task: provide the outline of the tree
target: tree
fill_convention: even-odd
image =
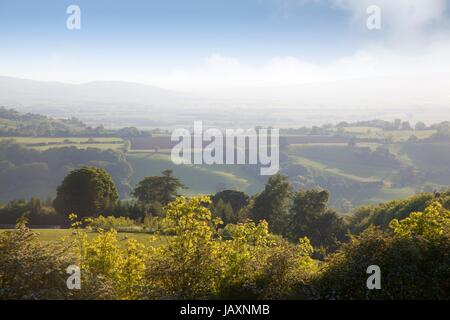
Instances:
[[[225,203],[222,199],[219,199],[217,203],[213,205],[212,210],[214,216],[220,218],[224,223],[226,225],[230,223],[235,223],[239,222],[238,217],[235,213],[230,203],[228,202]]]
[[[427,128],[426,124],[423,122],[417,122],[415,126],[415,130],[426,130]]]
[[[38,239],[38,235],[27,228],[23,222],[19,222],[14,231],[0,232],[0,300],[12,299],[13,300],[54,299],[58,300],[70,298],[72,294],[71,290],[67,290],[66,284],[64,280],[67,276],[65,269],[76,261],[65,245],[55,242],[50,245],[44,245]]]
[[[166,170],[162,172],[162,176],[155,176],[147,177],[140,181],[133,191],[132,195],[137,198],[139,202],[147,204],[155,202],[158,202],[164,205],[166,205],[177,197],[177,193],[180,188],[186,188],[179,179],[173,176],[173,170]]]
[[[329,197],[328,191],[324,190],[313,190],[299,191],[295,194],[291,211],[292,218],[292,222],[291,226],[292,230],[291,236],[295,239],[307,236],[315,247],[322,247],[328,250],[332,250],[336,249],[340,241],[345,240],[347,228],[342,218],[338,216],[335,212],[327,208],[327,204]]]
[[[67,216],[72,213],[76,213],[80,217],[94,216],[111,209],[115,206],[118,199],[118,193],[115,185],[110,175],[104,169],[92,167],[82,167],[82,168],[71,171],[65,178],[57,190],[57,195],[54,204],[55,209],[60,213]]]
[[[230,203],[232,207],[233,210],[237,212],[243,208],[248,204],[249,198],[244,192],[232,190],[225,190],[215,194],[212,198],[213,203],[215,204],[220,200],[221,200],[225,203]]]
[[[286,232],[289,221],[289,210],[291,199],[290,199],[292,192],[292,187],[287,177],[281,174],[277,174],[270,177],[263,192],[256,196],[251,211],[251,217],[256,221],[266,220],[269,224],[271,232],[279,234],[283,234]]]
[[[450,259],[450,212],[444,208],[439,202],[434,202],[422,212],[414,212],[402,220],[393,219],[389,224],[393,232],[386,232],[372,226],[358,236],[354,237],[335,254],[329,257],[327,265],[315,286],[321,299],[339,299],[352,300],[369,299],[384,300],[419,299],[434,300],[447,299],[450,295],[449,271]],[[375,265],[379,267],[382,273],[382,290],[368,290],[366,285],[368,276],[366,271],[369,265]]]
[[[391,222],[389,226],[394,232],[397,237],[411,238],[420,237],[432,241],[440,238],[444,235],[450,235],[450,211],[444,208],[441,203],[436,201],[431,204],[422,212],[413,212],[406,218],[402,220],[394,219]]]
[[[408,121],[405,121],[401,123],[401,130],[412,130],[412,126],[411,125]]]

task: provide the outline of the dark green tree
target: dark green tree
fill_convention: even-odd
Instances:
[[[225,225],[232,223],[234,224],[239,222],[238,216],[235,213],[230,203],[229,202],[225,202],[221,199],[219,199],[217,203],[213,205],[212,209],[212,213],[213,213],[215,217],[220,217]]]
[[[450,263],[450,234],[443,234],[434,239],[428,239],[421,236],[414,237],[394,236],[390,233],[371,227],[361,234],[342,246],[339,251],[328,258],[327,267],[318,279],[314,287],[318,294],[319,299],[364,300],[370,299],[377,300],[444,300],[450,297],[449,267]],[[367,285],[368,276],[367,271],[370,265],[378,266],[381,271],[381,290],[368,290]]]
[[[82,168],[71,171],[65,178],[57,190],[57,195],[54,204],[55,209],[60,213],[64,215],[75,213],[80,217],[95,216],[111,209],[116,205],[118,198],[118,193],[115,185],[110,175],[104,169],[92,167],[82,167]]]
[[[225,190],[215,194],[212,198],[212,200],[214,204],[218,203],[219,200],[221,200],[225,203],[229,203],[232,207],[233,211],[237,212],[243,208],[248,204],[249,200],[249,196],[247,196],[244,192],[232,190]]]
[[[325,250],[335,250],[340,242],[346,239],[347,228],[342,218],[335,212],[326,207],[329,197],[329,192],[325,190],[317,190],[313,189],[304,191],[300,190],[294,195],[293,204],[291,211],[292,220],[291,227],[291,237],[295,240],[301,237],[308,237],[315,247],[321,247]]]
[[[179,179],[173,176],[173,170],[166,170],[162,172],[162,176],[155,176],[147,177],[140,181],[133,191],[132,195],[136,198],[139,202],[147,204],[157,202],[166,205],[170,202],[174,200],[178,194],[178,190],[181,188],[186,188]]]
[[[256,221],[266,220],[269,224],[272,233],[285,234],[286,231],[289,224],[289,210],[291,201],[292,187],[287,177],[281,174],[277,174],[270,177],[263,192],[256,196],[251,211],[251,217]]]

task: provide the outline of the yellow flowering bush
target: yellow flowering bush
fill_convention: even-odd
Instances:
[[[83,283],[94,283],[98,285],[99,282],[111,292],[107,293],[105,298],[125,299],[134,299],[139,298],[142,286],[142,282],[145,269],[146,251],[144,246],[133,239],[126,239],[125,248],[120,246],[117,236],[117,231],[113,229],[106,231],[99,229],[97,230],[98,234],[93,239],[89,241],[85,230],[79,229],[80,223],[76,221],[73,225],[75,238],[75,243],[78,250],[78,265],[81,269],[81,273],[83,276]],[[77,218],[72,215],[72,219]]]
[[[315,270],[315,263],[311,258],[312,248],[307,239],[302,239],[297,246],[270,233],[267,221],[256,223],[251,221],[227,226],[221,230],[222,220],[213,217],[209,208],[211,201],[209,197],[180,197],[167,205],[162,223],[162,231],[167,242],[146,246],[134,239],[119,240],[116,229],[90,228],[94,220],[87,218],[79,221],[74,213],[69,216],[72,221],[71,235],[63,240],[64,246],[53,244],[44,245],[36,240],[36,236],[22,225],[17,231],[0,235],[0,261],[4,267],[0,268],[0,297],[10,297],[13,292],[18,297],[94,299],[195,299],[218,298],[282,298],[293,292],[296,286],[304,284]],[[81,268],[81,289],[69,290],[66,286],[66,269],[71,264]],[[19,283],[14,276],[16,269],[23,275],[28,267],[33,271],[32,281],[23,281],[24,292],[18,290]],[[22,256],[14,258],[16,252]],[[158,233],[151,238],[158,239]],[[38,269],[31,263],[38,263]],[[50,270],[47,277],[47,266]],[[39,290],[38,285],[44,286]]]
[[[405,238],[420,237],[431,240],[442,236],[446,234],[450,234],[450,211],[446,209],[438,202],[434,202],[426,208],[423,212],[413,212],[406,218],[400,221],[396,219],[391,221],[390,226],[396,236]]]
[[[208,298],[261,297],[266,295],[260,284],[270,278],[271,284],[276,283],[267,294],[268,297],[280,297],[286,290],[289,281],[288,277],[295,275],[294,280],[313,271],[315,264],[311,258],[312,248],[307,240],[302,240],[298,246],[291,245],[280,237],[270,234],[267,222],[263,221],[259,224],[249,221],[234,225],[228,225],[222,230],[218,229],[222,221],[213,218],[208,206],[211,200],[207,197],[195,197],[188,199],[181,196],[166,207],[165,230],[173,235],[165,246],[152,249],[147,265],[146,280],[146,297],[153,298],[200,299]],[[277,254],[288,257],[287,270],[283,270],[283,279],[278,278],[274,268]]]

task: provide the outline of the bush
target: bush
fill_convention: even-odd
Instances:
[[[142,231],[142,227],[138,226],[135,221],[127,217],[120,217],[108,216],[106,217],[102,216],[96,217],[98,218],[89,219],[89,226],[92,230],[96,231],[103,230],[108,231],[113,229],[119,232],[125,232]]]
[[[167,231],[174,234],[167,246],[153,249],[147,264],[146,281],[147,288],[146,298],[181,299],[232,298],[283,298],[294,288],[311,277],[315,269],[315,264],[311,258],[312,248],[307,239],[303,239],[298,246],[293,246],[279,237],[269,233],[268,225],[264,220],[257,224],[250,221],[234,225],[227,225],[224,231],[219,232],[218,226],[222,223],[219,219],[213,219],[210,211],[206,206],[211,203],[209,198],[203,197],[187,199],[182,197],[168,205],[164,222]],[[284,257],[284,263],[279,264],[277,257]],[[222,235],[227,235],[223,240]]]
[[[21,223],[16,230],[0,233],[0,299],[66,299],[71,297],[71,293],[66,286],[66,268],[75,263],[75,256],[70,253],[68,246],[60,244],[46,244],[41,242],[37,239],[37,235]]]
[[[173,234],[165,244],[146,247],[133,239],[120,242],[114,227],[105,230],[99,226],[116,226],[133,220],[98,217],[98,234],[91,239],[81,222],[74,222],[71,236],[63,242],[42,243],[23,223],[18,223],[16,230],[0,233],[0,299],[290,299],[294,298],[309,299],[450,299],[450,213],[440,202],[434,202],[421,212],[412,213],[404,219],[391,221],[389,231],[372,227],[352,239],[324,262],[312,260],[313,249],[307,237],[295,244],[269,232],[268,223],[263,220],[258,223],[247,221],[220,229],[221,221],[213,217],[209,208],[211,201],[208,197],[181,198],[172,202],[166,207],[165,218],[158,222],[161,232]],[[366,270],[371,264],[381,267],[381,290],[368,290],[366,284],[368,276]],[[81,290],[68,290],[66,268],[70,265],[78,265],[81,270]]]
[[[337,253],[332,256],[324,266],[322,275],[317,281],[318,290],[320,298],[331,299],[450,299],[450,234],[449,230],[450,212],[446,210],[438,203],[434,203],[423,212],[413,213],[402,221],[393,220],[391,224],[392,232],[387,232],[374,228],[370,228],[347,244]],[[371,265],[377,265],[381,268],[382,290],[368,290],[366,286],[367,275],[366,270]]]

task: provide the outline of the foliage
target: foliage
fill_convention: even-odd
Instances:
[[[113,229],[106,231],[102,229],[98,229],[98,235],[89,241],[85,230],[80,228],[83,221],[76,221],[77,216],[71,213],[70,218],[73,222],[72,227],[74,230],[72,244],[76,248],[77,264],[81,269],[82,281],[82,289],[78,292],[76,298],[93,299],[137,299],[140,295],[145,267],[146,253],[144,245],[133,239],[126,239],[126,243],[124,247],[119,245],[119,241],[117,238],[117,231]]]
[[[82,217],[99,215],[103,211],[114,207],[118,199],[118,193],[110,175],[103,169],[92,167],[84,167],[72,171],[63,181],[57,190],[57,196],[54,202],[55,209],[62,214],[67,215],[71,213],[76,213]]]
[[[422,237],[431,241],[439,238],[445,235],[450,235],[450,211],[446,209],[438,202],[434,202],[423,211],[425,212],[413,212],[406,218],[400,221],[396,219],[391,221],[390,226],[393,230],[396,236],[405,238]]]
[[[343,246],[339,252],[331,256],[324,266],[321,274],[316,283],[320,298],[349,299],[450,299],[450,251],[449,212],[438,203],[434,203],[421,212],[414,213],[401,221],[395,220],[391,223],[393,234],[388,233],[372,227],[362,233]],[[367,275],[365,270],[371,265],[377,265],[381,268],[382,290],[368,290],[366,286]]]
[[[0,224],[9,224],[14,225],[17,220],[21,217],[26,217],[30,225],[61,225],[64,221],[64,217],[56,212],[52,206],[51,200],[43,201],[33,198],[28,201],[22,200],[15,200],[8,203],[3,207],[0,207]]]
[[[139,230],[140,228],[135,221],[127,217],[120,217],[108,216],[106,217],[101,215],[97,217],[90,220],[89,227],[95,231],[104,230],[108,231],[113,229],[117,231],[125,231],[129,232],[135,230]]]
[[[233,224],[237,223],[242,222],[248,218],[246,210],[244,209],[248,204],[250,198],[244,193],[239,191],[229,190],[225,190],[220,192],[219,192],[211,198],[212,200],[211,210],[214,216],[219,218],[223,221],[225,225],[232,223]]]
[[[214,274],[219,270],[217,257],[220,252],[218,242],[214,238],[217,233],[217,225],[222,222],[217,219],[213,219],[210,210],[206,207],[210,202],[210,198],[204,197],[187,199],[181,196],[167,206],[164,222],[166,232],[174,234],[167,246],[155,249],[149,261],[146,276],[148,287],[147,295],[154,298],[159,295],[163,297],[180,299],[193,298],[205,298],[215,294],[218,289],[217,278]]]
[[[270,229],[272,232],[280,234],[286,232],[289,216],[290,199],[292,192],[292,187],[287,177],[279,174],[270,177],[263,191],[255,197],[251,210],[251,218],[257,221],[265,220],[269,223]]]
[[[37,238],[37,234],[26,227],[24,223],[19,223],[16,230],[0,233],[0,299],[66,299],[71,297],[71,293],[67,289],[65,280],[67,276],[65,271],[68,266],[74,263],[75,258],[68,250],[67,245],[59,244],[48,244],[40,242]]]
[[[327,204],[329,196],[327,190],[315,190],[314,189],[304,191],[300,190],[294,196],[291,212],[292,212],[291,237],[297,239],[300,237],[308,237],[315,247],[323,248],[325,251],[329,250],[333,251],[338,247],[339,243],[346,241],[347,227],[342,218],[337,215],[337,213],[327,208]]]
[[[134,188],[133,192],[133,196],[139,200],[142,203],[146,204],[151,203],[158,202],[166,206],[171,200],[172,202],[177,195],[178,189],[185,188],[178,178],[174,177],[172,170],[166,170],[162,172],[162,176],[147,177],[138,183],[138,185]]]
[[[71,170],[85,166],[92,166],[102,168],[110,173],[119,191],[122,196],[126,195],[131,189],[128,183],[132,172],[132,168],[122,153],[111,150],[101,150],[92,148],[84,149],[73,147],[54,148],[43,151],[34,150],[26,147],[11,140],[2,140],[0,143],[0,201],[9,201],[13,199],[23,198],[27,200],[32,197],[44,199],[50,197],[54,197],[56,188],[64,178]]]
[[[232,190],[225,190],[215,194],[212,198],[213,203],[216,204],[221,200],[225,203],[229,203],[231,206],[234,212],[237,212],[243,208],[247,205],[249,200],[249,196],[244,193],[244,192]]]
[[[249,220],[222,227],[220,219],[214,218],[210,209],[211,199],[207,197],[179,197],[167,205],[163,219],[157,218],[159,231],[172,234],[162,246],[144,245],[132,239],[119,240],[116,229],[104,230],[99,225],[115,225],[117,221],[128,223],[129,219],[104,218],[76,220],[78,216],[71,214],[73,234],[62,242],[42,243],[21,221],[16,230],[0,233],[0,298],[7,299],[293,299],[450,299],[450,212],[439,202],[431,203],[424,211],[413,213],[401,220],[393,220],[390,224],[392,231],[384,231],[371,227],[341,246],[339,250],[320,263],[312,259],[313,247],[308,238],[300,238],[296,244],[270,232],[269,224],[264,220],[254,222]],[[65,281],[68,276],[65,271],[70,264],[81,267],[81,290],[67,290]],[[382,290],[367,290],[367,268],[370,264],[381,267]],[[323,196],[316,198],[313,202],[301,207],[305,213],[307,208],[314,207],[322,210],[319,217],[327,213]],[[88,237],[88,229],[81,229],[86,222],[96,226],[97,236]],[[440,196],[441,202],[449,198]]]
[[[439,201],[445,205],[446,201],[450,195],[449,191],[442,193],[425,193],[413,196],[407,199],[395,200],[377,205],[363,206],[355,210],[350,220],[350,228],[353,233],[357,234],[368,228],[371,225],[378,226],[383,229],[387,230],[390,222],[394,219],[402,220],[408,216],[413,212],[422,212],[430,204],[434,201]]]
[[[302,240],[298,246],[293,246],[280,238],[269,233],[268,225],[264,220],[258,224],[250,221],[234,225],[227,225],[223,231],[218,230],[221,221],[213,218],[210,210],[206,207],[210,202],[209,197],[189,198],[179,198],[168,205],[165,221],[167,228],[175,235],[169,241],[168,245],[154,250],[149,261],[146,276],[148,286],[146,296],[151,297],[185,299],[224,298],[236,297],[255,298],[280,298],[287,295],[296,285],[308,279],[314,271],[315,264],[310,257],[312,249],[307,240]],[[281,267],[278,263],[277,256],[283,256],[287,261]]]

